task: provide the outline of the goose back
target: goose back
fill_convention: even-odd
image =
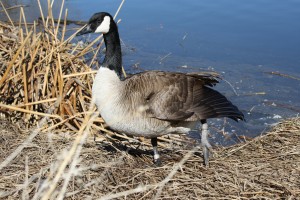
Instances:
[[[191,74],[187,74],[172,72],[150,71],[143,73],[137,74],[124,81],[125,85],[124,91],[129,91],[125,93],[123,99],[128,101],[124,104],[133,106],[128,110],[136,110],[136,106],[143,106],[145,109],[145,114],[149,117],[172,122],[185,121],[194,121],[211,118],[220,117],[228,117],[236,120],[241,118],[242,114],[225,96],[209,87],[214,85],[219,82],[216,75],[207,73],[203,74],[199,74],[195,73]],[[135,91],[133,95],[130,91]]]

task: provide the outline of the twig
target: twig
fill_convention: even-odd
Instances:
[[[12,26],[13,27],[15,27],[13,22],[10,17],[7,11],[2,2],[3,1],[0,1],[1,7],[2,5],[3,11],[4,11]],[[0,83],[0,85],[1,85],[1,84]]]
[[[283,77],[292,79],[300,81],[300,78],[295,76],[290,75],[277,72],[272,72],[274,71],[270,72],[265,72],[265,73],[273,75],[282,76]]]
[[[26,156],[25,159],[25,177],[24,186],[25,186],[22,193],[22,199],[29,199],[28,190],[29,181],[28,178],[29,174],[29,170],[28,167],[29,169],[28,162],[28,156]]]
[[[63,78],[67,78],[79,76],[91,74],[95,74],[98,72],[96,71],[84,71],[86,72],[75,73],[73,74],[63,75]]]
[[[287,104],[274,101],[266,100],[268,101],[264,101],[264,103],[270,106],[273,106],[282,108],[289,109],[291,110],[299,113],[300,112],[300,108],[292,105]]]
[[[17,111],[31,114],[36,115],[44,116],[45,117],[49,117],[61,119],[62,118],[58,115],[56,115],[45,113],[43,113],[35,111],[28,110],[12,106],[8,105],[7,105],[0,103],[0,107],[2,107],[8,109]]]
[[[16,9],[22,7],[22,8],[25,7],[30,7],[27,5],[17,5],[9,7],[4,10],[0,10],[0,12],[5,12],[6,9],[7,11],[10,10]]]
[[[236,96],[240,96],[239,95],[231,83],[225,79],[223,79],[225,82],[229,84],[229,85],[232,89]]]
[[[23,107],[31,105],[42,104],[43,103],[52,102],[57,100],[57,98],[49,98],[51,99],[47,99],[38,101],[25,104],[16,105],[16,107]]]
[[[61,42],[65,41],[64,40],[65,35],[66,31],[67,23],[68,9],[65,10],[65,15],[63,23],[63,27],[61,39]]]
[[[60,22],[63,10],[65,0],[62,0],[60,11],[58,19],[58,20],[57,24],[58,23],[55,33],[56,38],[58,34],[59,26]]]
[[[24,13],[24,10],[22,6],[20,10],[21,14],[21,15],[23,19],[25,27],[26,33],[28,36],[28,29],[26,17]],[[21,25],[21,22],[20,23]]]
[[[126,0],[122,0],[122,1],[117,10],[113,18],[114,20],[116,18],[119,12],[123,5],[125,1]]]
[[[37,0],[39,7],[40,11],[43,24],[44,27],[46,27],[46,24],[44,16],[42,7],[40,1],[41,0]]]
[[[160,57],[160,62],[158,63],[162,64],[163,60],[164,60],[171,55],[173,54],[171,52],[169,53],[161,58]]]

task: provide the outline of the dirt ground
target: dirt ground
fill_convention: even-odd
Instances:
[[[197,149],[192,150],[186,147],[161,147],[163,165],[159,167],[152,165],[152,157],[150,149],[138,144],[134,144],[127,146],[120,142],[95,141],[93,136],[89,136],[83,145],[76,166],[68,165],[64,177],[58,180],[58,185],[51,197],[57,199],[114,199],[242,199],[300,199],[300,117],[282,122],[271,131],[265,135],[244,143],[225,148],[215,148],[209,167],[204,167],[201,150]],[[23,144],[32,135],[33,130],[23,131],[20,124],[13,124],[1,119],[0,124],[1,143],[0,148],[0,198],[5,199],[39,199],[43,197],[42,189],[47,183],[47,178],[55,176],[56,169],[67,153],[74,140],[72,135],[68,133],[38,133],[31,142]],[[13,153],[17,154],[9,163],[3,165]],[[72,170],[71,176],[68,176],[68,170]]]

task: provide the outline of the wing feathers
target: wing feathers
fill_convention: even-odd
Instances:
[[[197,106],[194,109],[196,114],[202,119],[212,118],[219,117],[228,117],[236,121],[239,119],[243,120],[245,118],[244,117],[241,111],[228,100],[225,96],[209,87],[204,86],[198,96],[197,102],[198,102]]]
[[[244,119],[244,117],[237,107],[232,104],[225,96],[209,87],[207,86],[212,86],[218,83],[218,77],[215,73],[189,74],[154,71],[150,71],[135,75],[125,80],[126,90],[130,92],[138,90],[139,94],[143,96],[143,99],[137,95],[130,97],[131,104],[147,105],[149,116],[154,117],[158,119],[172,121],[178,121],[196,119],[203,119],[221,117],[227,117],[237,121],[239,119]]]

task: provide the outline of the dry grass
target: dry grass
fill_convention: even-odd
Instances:
[[[204,167],[201,153],[197,149],[195,153],[189,149],[181,147],[182,151],[175,147],[164,148],[162,155],[164,165],[160,167],[152,166],[152,156],[149,149],[142,145],[138,148],[125,146],[120,143],[95,142],[91,136],[83,145],[79,158],[74,166],[68,165],[64,171],[64,176],[58,180],[58,186],[54,191],[52,198],[61,195],[63,186],[68,173],[73,166],[72,175],[63,194],[68,199],[94,199],[98,198],[107,199],[114,197],[133,199],[176,199],[195,199],[204,198],[233,199],[257,199],[261,198],[272,199],[296,199],[300,197],[300,118],[284,121],[267,134],[251,141],[227,148],[215,149],[215,157],[211,160],[209,169]],[[49,177],[55,176],[56,169],[64,158],[73,141],[69,133],[49,134],[40,134],[28,145],[24,149],[9,165],[1,170],[0,183],[0,197],[12,199],[24,197],[31,199],[35,196]],[[30,135],[31,131],[25,132],[5,121],[1,121],[1,159],[6,158]],[[161,193],[157,195],[160,189]]]
[[[29,124],[33,125],[44,116],[50,117],[49,123],[45,124],[44,128],[53,128],[59,125],[63,128],[67,128],[77,132],[80,128],[81,124],[80,118],[84,118],[85,113],[88,109],[90,98],[90,90],[93,78],[93,73],[80,57],[83,51],[78,51],[80,45],[72,46],[69,42],[74,36],[74,35],[67,39],[64,38],[66,26],[60,27],[54,23],[51,13],[51,8],[47,17],[42,19],[41,24],[34,23],[32,27],[26,26],[23,29],[0,22],[0,39],[1,45],[0,76],[1,112],[14,121],[22,119]],[[44,114],[55,102],[59,102],[59,106],[50,114]],[[25,18],[21,8],[20,16],[20,23],[26,23]]]
[[[300,198],[300,155],[300,118],[284,122],[268,134],[243,144],[223,149],[215,149],[215,158],[211,160],[209,169],[204,167],[201,154],[192,141],[184,136],[167,136],[160,139],[164,166],[156,167],[152,165],[151,145],[148,140],[133,138],[112,132],[105,128],[102,118],[97,115],[91,103],[91,88],[94,73],[82,57],[87,52],[97,53],[100,46],[95,49],[93,44],[99,41],[100,37],[84,48],[79,45],[70,45],[73,35],[65,39],[67,11],[61,10],[61,18],[54,20],[51,13],[51,2],[48,1],[49,7],[47,16],[42,18],[39,24],[28,25],[21,6],[19,24],[24,24],[23,29],[13,24],[0,22],[0,115],[4,118],[0,122],[1,145],[0,158],[0,197],[4,199],[93,199],[97,198],[106,199],[118,198],[137,199],[196,199],[208,197],[225,199],[258,198]],[[97,136],[95,142],[92,135]]]

